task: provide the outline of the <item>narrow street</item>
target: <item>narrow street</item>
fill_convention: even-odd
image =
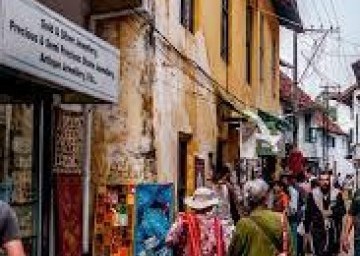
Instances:
[[[182,256],[273,256],[282,253],[288,255],[291,247],[302,253],[296,244],[297,233],[312,233],[317,254],[326,255],[337,253],[342,219],[348,215],[350,225],[360,225],[360,205],[359,175],[360,165],[360,0],[69,0],[0,0],[0,249],[0,255],[33,256],[170,256],[174,254]],[[354,255],[352,243],[350,256]]]

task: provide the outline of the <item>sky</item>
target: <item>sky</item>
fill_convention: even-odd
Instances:
[[[298,55],[299,63],[298,74],[300,87],[314,97],[321,92],[323,86],[337,86],[332,90],[344,90],[356,81],[351,66],[352,63],[360,59],[360,0],[297,0],[302,20],[305,28],[335,28],[339,27],[339,32],[329,33],[321,45],[313,61],[306,72],[304,72],[308,65],[307,64],[325,33],[308,32],[304,34],[300,34],[298,38]],[[293,36],[291,31],[282,28],[281,33],[280,57],[289,63],[293,63]],[[291,69],[281,68],[286,73],[291,75]]]

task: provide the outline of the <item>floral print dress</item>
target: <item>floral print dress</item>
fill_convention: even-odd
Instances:
[[[199,256],[222,256],[226,254],[219,255],[218,244],[219,235],[223,246],[224,247],[222,231],[222,226],[220,226],[221,230],[216,230],[216,226],[215,224],[216,218],[210,215],[206,215],[194,214],[199,234],[199,247],[200,247],[198,252]],[[169,232],[166,240],[167,244],[174,248],[174,255],[179,256],[197,256],[191,251],[190,244],[195,241],[189,241],[190,237],[189,225],[181,213],[171,228]],[[223,253],[225,248],[222,248]]]

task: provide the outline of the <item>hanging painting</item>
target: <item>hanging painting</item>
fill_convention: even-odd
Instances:
[[[168,256],[172,254],[170,250],[166,247],[165,240],[167,234],[173,220],[173,203],[174,197],[172,184],[141,184],[136,187],[136,215],[134,252],[135,256],[150,255]]]

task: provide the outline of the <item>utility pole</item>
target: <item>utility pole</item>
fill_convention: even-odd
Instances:
[[[319,43],[316,48],[309,61],[307,66],[302,74],[298,80],[298,32],[294,31],[293,34],[293,85],[291,93],[292,106],[293,112],[293,144],[297,142],[298,134],[298,126],[296,116],[298,109],[298,105],[296,89],[302,80],[309,68],[316,56],[322,44],[326,38],[329,33],[339,33],[340,29],[332,27],[328,28],[307,28],[303,29],[303,33],[324,33],[324,35]]]
[[[322,112],[323,117],[322,120],[323,130],[322,128],[323,133],[322,148],[323,154],[322,152],[323,160],[323,164],[324,170],[328,167],[329,163],[329,138],[328,134],[329,130],[329,124],[328,120],[330,119],[329,113],[330,107],[330,97],[332,92],[333,94],[334,90],[330,92],[330,89],[337,89],[340,87],[336,86],[332,86],[326,85],[327,86],[322,86],[320,87],[324,89],[322,93],[323,94],[322,99],[325,109],[324,111],[324,108]]]
[[[298,80],[298,32],[294,31],[293,34],[293,66],[291,67],[287,64],[286,66],[293,69],[293,84],[291,92],[291,97],[293,116],[293,144],[297,144],[298,138],[298,128],[297,115],[296,117],[298,111],[297,88],[304,78],[306,73],[311,65],[317,54],[321,46],[329,33],[339,33],[340,29],[338,28],[331,27],[329,28],[313,28],[303,29],[303,33],[324,33],[320,43],[317,44],[316,48],[307,64],[307,66],[302,74]],[[324,151],[323,156],[327,155]],[[286,63],[282,63],[283,65]]]
[[[298,105],[297,104],[297,100],[298,94],[297,96],[298,76],[298,32],[294,30],[293,35],[293,84],[291,93],[291,97],[293,116],[293,144],[294,146],[297,142],[298,134],[298,130],[297,119],[296,117]]]

